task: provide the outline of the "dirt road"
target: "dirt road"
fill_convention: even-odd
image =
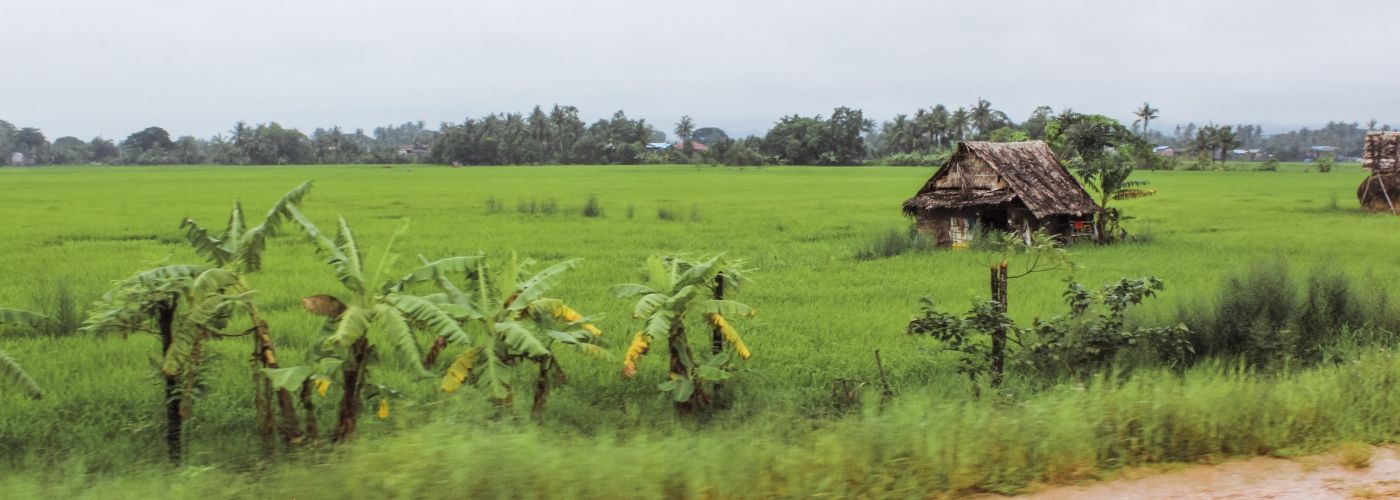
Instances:
[[[1007,498],[1049,500],[1056,499],[1301,499],[1400,498],[1400,455],[1393,448],[1374,448],[1372,452],[1369,466],[1361,467],[1343,465],[1344,460],[1338,453],[1291,460],[1272,458],[1257,458],[1214,465],[1200,465],[1163,473],[1148,473],[1087,485],[1050,487],[1027,495]]]

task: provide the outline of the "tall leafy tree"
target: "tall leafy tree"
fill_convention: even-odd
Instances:
[[[1094,220],[1100,243],[1107,243],[1125,236],[1119,223],[1127,218],[1121,210],[1110,206],[1111,201],[1150,196],[1156,192],[1145,188],[1146,182],[1129,180],[1137,162],[1150,160],[1152,154],[1149,146],[1133,132],[1115,120],[1101,115],[1086,115],[1066,110],[1047,126],[1047,138],[1056,154],[1097,196],[1100,209]]]

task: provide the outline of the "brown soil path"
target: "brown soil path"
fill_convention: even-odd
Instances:
[[[1257,458],[1214,465],[1189,466],[1181,470],[1143,475],[1078,486],[1049,487],[1030,494],[1014,497],[982,497],[1050,500],[1077,499],[1305,499],[1400,498],[1400,455],[1394,448],[1374,448],[1369,466],[1362,468],[1346,467],[1339,455],[1335,454],[1289,460],[1274,458]]]

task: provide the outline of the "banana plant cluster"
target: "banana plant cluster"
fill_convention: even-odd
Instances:
[[[171,459],[179,461],[183,420],[190,416],[202,361],[202,342],[214,337],[250,335],[254,344],[252,359],[257,417],[264,453],[271,456],[275,448],[274,426],[281,433],[283,443],[290,446],[303,439],[291,397],[286,389],[277,392],[282,424],[276,425],[271,402],[273,398],[271,385],[261,370],[278,366],[269,328],[258,312],[248,276],[262,268],[262,254],[270,238],[277,235],[281,226],[291,216],[291,209],[310,192],[311,182],[307,181],[287,193],[276,202],[256,226],[249,228],[240,202],[235,202],[222,233],[216,235],[192,219],[185,218],[180,225],[189,244],[207,263],[168,265],[141,272],[117,283],[103,298],[85,323],[84,330],[129,333],[148,330],[153,322],[162,341],[161,373],[165,376],[167,409],[167,442]],[[246,314],[251,326],[241,333],[222,332],[239,312]]]
[[[638,371],[637,364],[656,342],[664,340],[669,356],[669,379],[658,386],[659,390],[670,394],[679,411],[688,412],[705,408],[712,401],[712,393],[707,386],[731,378],[737,360],[749,359],[751,352],[730,321],[736,318],[753,316],[755,311],[744,303],[720,298],[722,283],[735,287],[745,279],[741,261],[726,261],[721,255],[692,262],[678,256],[653,255],[647,261],[644,273],[645,283],[618,285],[611,290],[620,298],[637,298],[633,313],[635,318],[642,320],[644,326],[633,338],[624,358],[623,377],[632,378]],[[697,357],[687,336],[686,320],[695,313],[701,315],[718,333],[717,351],[706,360]]]
[[[533,260],[520,261],[514,255],[495,272],[487,261],[480,259],[461,287],[445,274],[436,276],[435,281],[442,292],[427,297],[481,334],[477,343],[467,348],[455,358],[442,380],[441,390],[452,393],[468,382],[474,382],[500,404],[510,405],[514,398],[512,367],[526,361],[535,363],[538,367],[532,412],[537,416],[542,413],[551,387],[565,383],[565,373],[555,352],[560,347],[576,350],[588,356],[603,357],[605,353],[599,344],[603,333],[583,316],[559,299],[546,297],[547,293],[562,281],[567,272],[577,268],[580,260],[572,259],[548,267],[532,275]]]

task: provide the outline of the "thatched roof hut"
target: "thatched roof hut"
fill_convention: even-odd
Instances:
[[[1365,138],[1365,146],[1362,157],[1362,165],[1372,173],[1358,188],[1358,198],[1364,211],[1387,212],[1400,215],[1400,132],[1368,132]]]
[[[1085,190],[1059,161],[1046,143],[1037,141],[1011,143],[959,142],[956,151],[914,196],[904,202],[902,211],[918,221],[921,229],[936,234],[941,244],[948,245],[970,240],[974,227],[1001,230],[1023,230],[1027,232],[1043,228],[1057,234],[1068,236],[1095,212],[1099,208]]]

